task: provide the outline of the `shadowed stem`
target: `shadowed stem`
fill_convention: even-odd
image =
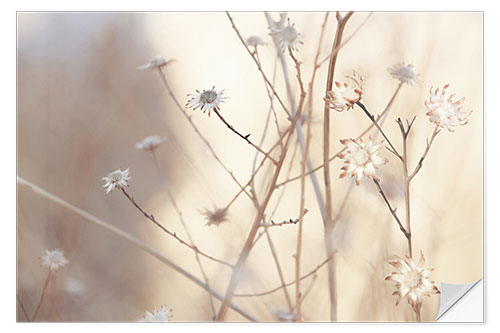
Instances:
[[[16,297],[18,301],[22,311],[26,318],[28,322],[32,322],[31,321],[28,315],[20,298],[18,294],[16,294]]]
[[[229,263],[224,261],[213,257],[201,251],[195,246],[188,243],[181,238],[174,232],[172,232],[165,227],[157,221],[153,215],[146,212],[134,199],[123,187],[119,187],[125,196],[146,218],[152,222],[157,226],[163,231],[177,240],[177,241],[191,249],[197,253],[211,260],[231,268],[234,266]]]
[[[333,229],[332,210],[332,194],[330,172],[330,109],[326,100],[324,104],[323,139],[323,163],[325,194],[325,200],[326,216],[324,220],[325,236],[325,245],[328,258],[334,255],[334,251],[332,247],[332,243],[331,234]],[[337,11],[337,28],[330,56],[326,86],[325,92],[331,91],[332,89],[335,70],[338,54],[342,40],[343,32],[348,21],[355,12],[350,12],[343,18]],[[337,301],[335,277],[335,266],[334,259],[328,263],[328,274],[330,305],[330,321],[337,321]]]
[[[193,239],[185,221],[182,213],[179,208],[171,190],[166,176],[163,171],[159,164],[159,163],[153,148],[149,151],[151,151],[153,162],[163,182],[164,187],[173,206],[178,216],[192,246],[195,246]],[[196,252],[194,252],[196,260],[205,283],[210,288],[209,280],[207,275],[200,260],[199,254]],[[215,307],[212,295],[208,293],[210,305],[214,319],[216,312]]]
[[[149,254],[190,280],[208,292],[218,299],[223,300],[222,296],[209,287],[196,277],[179,266],[145,243],[141,240],[97,217],[69,203],[57,196],[41,188],[19,176],[17,176],[17,180],[18,184],[22,185],[36,194],[71,211],[79,216],[101,228],[125,240]],[[251,321],[257,321],[257,319],[237,306],[229,302],[229,306],[245,318]]]
[[[42,292],[41,297],[34,313],[31,321],[35,321],[37,315],[39,311],[46,293],[49,281],[51,276],[51,272],[50,268],[49,268],[47,276],[45,280],[44,286]]]

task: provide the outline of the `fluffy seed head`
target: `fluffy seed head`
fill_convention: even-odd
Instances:
[[[412,64],[405,65],[405,62],[399,62],[387,68],[388,72],[392,75],[393,78],[398,79],[401,83],[406,83],[411,86],[414,83],[420,83],[419,75],[415,73],[414,69]]]
[[[298,33],[294,25],[290,23],[290,19],[288,19],[288,24],[281,27],[277,27],[275,26],[271,27],[271,34],[276,36],[279,39],[281,48],[285,50],[289,48],[294,51],[298,51],[297,46],[299,43],[302,44],[304,43],[300,40],[300,33]]]
[[[219,110],[219,104],[225,101],[223,100],[227,97],[223,97],[224,91],[225,90],[215,91],[215,85],[212,89],[200,91],[196,90],[196,94],[189,94],[191,97],[186,104],[186,107],[191,108],[195,110],[199,108],[205,113],[208,109],[208,114],[210,117],[210,112],[215,109]]]
[[[50,271],[55,272],[60,268],[58,267],[62,267],[69,262],[64,256],[63,252],[59,250],[55,249],[56,250],[45,250],[46,254],[45,255],[41,257],[43,267],[50,269]]]
[[[140,319],[139,318],[138,322],[167,322],[171,321],[172,315],[172,310],[168,308],[164,305],[163,305],[158,309],[154,308],[152,312],[145,311],[145,312],[144,316]]]
[[[142,150],[148,150],[152,151],[165,141],[167,141],[166,137],[161,137],[154,135],[156,136],[150,136],[146,137],[135,145],[136,148]]]
[[[137,69],[144,70],[152,69],[152,70],[156,69],[160,69],[171,63],[175,61],[174,59],[169,60],[167,61],[164,57],[160,56],[155,56],[149,63],[142,65],[138,66]]]
[[[131,177],[129,175],[129,169],[127,168],[127,169],[122,171],[121,169],[116,170],[110,173],[105,177],[101,178],[106,182],[103,186],[106,190],[106,194],[110,193],[113,189],[118,188],[123,188],[127,186],[128,186],[128,181]]]

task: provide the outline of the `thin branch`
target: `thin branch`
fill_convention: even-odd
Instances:
[[[378,180],[374,179],[373,180],[376,185],[378,189],[380,194],[384,200],[389,210],[394,218],[400,229],[403,233],[407,239],[411,238],[411,234],[407,232],[407,231],[403,226],[397,215],[396,210],[398,209],[392,207]]]
[[[283,109],[290,119],[292,117],[291,113],[290,113],[277,93],[274,87],[274,86],[267,77],[254,53],[248,48],[248,46],[235,25],[233,18],[230,15],[226,10],[226,14],[231,24],[233,29],[236,33],[241,42],[256,64],[258,69],[261,73],[265,81],[266,82]]]
[[[401,86],[402,85],[398,85],[398,87],[392,96],[389,102],[386,106],[382,113],[376,118],[377,122],[381,120],[383,116],[385,116],[389,111],[394,101],[400,90]],[[300,179],[301,175],[289,178],[282,182],[277,184],[277,187],[280,187],[286,184]],[[364,136],[375,126],[373,122],[356,138],[356,140]],[[348,148],[344,147],[338,152],[332,156],[329,160],[331,162],[341,154]],[[306,175],[309,175],[323,168],[323,163],[315,168],[307,172]],[[309,98],[311,96],[311,92],[310,94]]]
[[[49,269],[48,272],[47,276],[45,280],[44,285],[41,296],[35,311],[32,318],[32,321],[35,321],[37,315],[39,311],[46,293],[48,285],[51,275],[51,269]]]
[[[299,218],[295,219],[291,219],[282,221],[277,223],[272,220],[271,219],[270,223],[261,223],[260,226],[263,227],[269,228],[270,227],[280,227],[284,225],[288,225],[295,224],[299,223]],[[305,209],[305,212],[307,212],[307,209]]]
[[[324,220],[325,234],[325,244],[328,257],[334,254],[331,244],[330,234],[333,227],[332,222],[332,194],[330,172],[330,162],[329,158],[330,150],[330,109],[326,100],[324,104],[323,137],[323,155],[325,195],[325,199],[326,215]],[[349,18],[355,13],[351,11],[342,18],[337,14],[337,30],[335,34],[332,50],[330,56],[326,86],[326,92],[332,90],[334,76],[337,59],[341,44],[344,30]],[[328,265],[329,278],[330,316],[330,321],[337,321],[337,301],[335,277],[335,270],[334,263],[332,260]]]
[[[261,153],[275,164],[279,163],[274,159],[268,153],[264,151],[258,146],[248,139],[250,135],[251,134],[244,135],[242,134],[238,131],[223,118],[218,109],[219,108],[214,108],[213,110],[217,115],[219,118],[229,129],[240,137],[253,147],[259,152]]]
[[[189,116],[183,106],[179,102],[169,85],[165,75],[160,67],[158,72],[163,83],[168,93],[178,108],[184,116],[188,121],[196,133],[209,149],[215,159],[230,176],[234,181],[243,191],[250,199],[252,199],[251,195],[247,192],[244,189],[238,180],[234,175],[221,160],[218,156],[208,140],[203,136],[197,127],[194,123],[191,116]]]
[[[401,160],[403,160],[403,159],[402,155],[398,152],[389,139],[385,133],[379,125],[373,114],[370,113],[363,104],[359,101],[356,104],[363,110],[365,114],[372,122],[382,135],[390,147],[390,149],[388,148],[389,151],[395,155]]]
[[[125,196],[133,205],[136,208],[149,220],[157,226],[163,231],[174,238],[180,243],[191,249],[197,253],[215,262],[219,263],[228,267],[233,268],[233,265],[229,263],[219,259],[213,257],[201,251],[195,246],[190,244],[179,237],[176,233],[169,230],[157,221],[153,215],[146,212],[135,200],[122,186],[120,189]]]
[[[222,296],[214,290],[209,287],[193,275],[174,263],[159,252],[148,245],[141,240],[131,235],[103,220],[69,203],[57,196],[39,187],[19,176],[17,176],[17,183],[24,186],[40,196],[53,202],[67,209],[111,233],[129,242],[154,257],[193,282],[220,300],[224,300]],[[256,318],[230,302],[228,306],[250,321],[258,321]]]
[[[189,230],[185,221],[183,215],[178,206],[174,196],[171,190],[166,176],[160,166],[154,150],[153,148],[151,151],[153,162],[163,182],[164,187],[173,206],[186,233],[190,242],[191,246],[194,246],[194,241]],[[208,277],[202,264],[198,253],[194,252],[196,260],[205,283],[209,288],[210,286]],[[216,313],[216,312],[212,294],[208,294],[209,298],[210,305],[212,312],[214,318]]]
[[[439,126],[436,126],[429,140],[428,138],[426,148],[423,154],[414,170],[409,177],[409,181],[411,181],[419,171],[423,165],[423,163],[426,157],[435,138],[440,131]]]
[[[23,304],[18,294],[16,292],[16,297],[18,301],[22,311],[26,318],[28,322],[31,322],[31,320],[28,315],[26,310],[25,309]]]
[[[275,292],[283,288],[290,286],[296,283],[296,280],[293,281],[267,291],[258,293],[238,294],[234,294],[234,297],[255,297],[267,295]],[[317,271],[332,259],[332,256],[322,262],[314,269],[300,278],[300,280],[303,280],[307,278],[312,275],[316,274]]]

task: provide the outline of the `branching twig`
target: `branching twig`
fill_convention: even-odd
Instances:
[[[255,297],[267,295],[275,292],[283,288],[287,287],[296,283],[296,280],[293,281],[286,284],[272,289],[267,291],[258,293],[240,294],[234,294],[234,297]],[[329,257],[318,265],[315,269],[306,274],[299,279],[303,280],[307,278],[312,275],[316,274],[317,271],[332,259],[332,257]]]
[[[426,148],[423,154],[414,170],[409,177],[409,181],[411,181],[419,171],[421,168],[423,164],[423,162],[426,157],[435,138],[440,131],[439,126],[436,126],[429,140],[428,138]]]
[[[142,241],[107,222],[71,204],[49,192],[46,191],[21,177],[17,176],[17,180],[18,184],[25,186],[33,192],[67,209],[100,227],[127,241],[156,258],[168,266],[181,274],[211,294],[218,299],[222,301],[223,297],[214,290],[209,287],[193,275],[182,268]],[[250,321],[257,321],[257,319],[231,302],[228,306]]]
[[[199,250],[198,247],[192,245],[185,241],[181,238],[174,232],[172,232],[165,227],[157,221],[153,215],[146,212],[122,186],[121,188],[122,192],[125,196],[133,205],[136,208],[149,220],[157,226],[163,231],[174,238],[183,245],[191,249],[197,253],[211,260],[231,268],[234,266],[229,263],[224,261],[213,257]]]

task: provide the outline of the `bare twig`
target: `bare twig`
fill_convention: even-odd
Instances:
[[[323,164],[325,191],[325,198],[326,216],[324,220],[325,234],[325,244],[328,258],[334,254],[331,242],[331,231],[333,230],[332,211],[332,194],[330,174],[330,109],[326,100],[324,104],[323,137]],[[341,45],[343,33],[346,25],[348,21],[355,12],[350,12],[343,18],[337,13],[337,28],[330,56],[327,80],[325,93],[332,90],[334,75],[338,54]],[[335,277],[335,266],[333,260],[328,263],[329,278],[330,312],[330,321],[337,321],[337,301]]]
[[[258,146],[248,139],[250,135],[251,134],[244,135],[242,134],[238,131],[224,119],[217,108],[212,109],[217,115],[219,118],[229,129],[240,137],[253,147],[259,152],[261,153],[271,161],[275,164],[279,163],[274,159],[268,153],[264,151]]]
[[[214,290],[209,287],[193,275],[182,268],[142,241],[105,221],[69,203],[57,196],[39,187],[19,176],[17,176],[17,180],[18,184],[22,185],[29,189],[33,192],[67,209],[100,227],[125,240],[136,246],[147,253],[156,258],[168,266],[181,274],[211,294],[218,299],[222,301],[223,297]],[[229,303],[229,306],[234,310],[250,321],[256,321],[258,320],[234,304]]]
[[[296,283],[296,280],[293,281],[267,291],[258,293],[238,294],[234,294],[234,297],[255,297],[267,295],[275,292],[281,289],[292,285]],[[328,258],[322,262],[314,269],[300,278],[300,280],[303,280],[307,278],[312,275],[316,274],[319,269],[329,262],[332,258],[333,257]]]
[[[177,107],[188,121],[200,138],[205,144],[209,149],[215,159],[230,176],[234,181],[243,191],[250,199],[252,199],[251,195],[247,192],[244,189],[238,180],[234,175],[221,160],[218,156],[213,148],[209,142],[201,133],[197,127],[194,123],[191,117],[187,113],[183,106],[179,102],[169,85],[165,75],[160,67],[158,72],[167,91]]]
[[[260,227],[266,227],[266,228],[270,227],[274,227],[276,226],[280,227],[284,225],[288,225],[295,224],[299,223],[299,218],[295,219],[291,219],[282,221],[277,223],[272,220],[271,219],[270,223],[261,223]],[[301,215],[304,215],[306,212],[307,214],[307,209],[304,209],[305,213]]]
[[[171,202],[187,235],[191,245],[194,247],[194,241],[189,230],[185,221],[183,215],[178,206],[174,196],[170,188],[167,178],[159,164],[158,160],[155,153],[154,148],[151,151],[153,162],[163,182],[164,187]],[[202,264],[199,255],[195,250],[194,255],[205,283],[209,288],[210,286],[209,279]],[[212,295],[208,293],[210,305],[212,312],[214,318],[216,313],[214,302]]]
[[[440,131],[439,126],[436,126],[429,140],[428,138],[426,148],[423,154],[414,170],[409,177],[409,181],[411,181],[419,171],[421,168],[423,164],[423,162],[426,157],[435,138]]]
[[[176,233],[169,230],[157,221],[153,215],[146,212],[135,200],[122,186],[120,189],[127,199],[131,202],[133,206],[141,212],[146,218],[152,222],[157,226],[163,231],[174,238],[180,243],[191,249],[197,253],[213,261],[221,264],[231,268],[234,266],[229,263],[219,259],[213,257],[201,251],[195,246],[190,244],[179,237]]]
[[[26,318],[28,322],[31,322],[31,320],[28,315],[26,310],[25,309],[23,304],[18,294],[16,292],[16,296],[22,311]]]
[[[401,86],[402,85],[398,85],[398,87],[392,96],[389,102],[383,111],[380,115],[376,117],[377,122],[381,120],[386,115],[387,115],[394,101],[400,90]],[[288,178],[282,182],[277,184],[278,188],[286,184],[300,179],[302,175],[299,175],[291,178]],[[365,135],[375,126],[373,122],[355,139],[357,140]],[[331,162],[341,154],[348,148],[344,147],[337,153],[330,157],[329,161]],[[305,174],[308,175],[313,173],[321,169],[324,165],[322,164],[312,169]],[[311,92],[308,97],[311,98]]]
[[[48,269],[48,273],[44,283],[44,285],[41,296],[31,321],[35,321],[37,315],[39,311],[46,293],[48,285],[51,275],[51,271],[52,270]]]

